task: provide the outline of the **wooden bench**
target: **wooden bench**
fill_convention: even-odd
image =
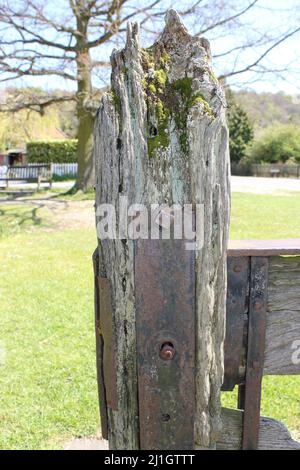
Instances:
[[[0,181],[5,181],[6,185],[6,189],[8,189],[10,181],[24,181],[27,183],[36,182],[39,190],[42,182],[46,182],[49,183],[50,190],[52,187],[52,167],[51,163],[47,164],[40,164],[19,166],[15,166],[7,167],[6,173],[5,171],[0,172]]]
[[[273,177],[279,177],[281,174],[281,170],[278,168],[271,168],[270,171],[270,176]]]

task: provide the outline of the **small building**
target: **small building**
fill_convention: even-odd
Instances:
[[[0,153],[0,165],[7,165],[7,154],[3,153]]]
[[[0,154],[0,165],[14,166],[17,165],[24,165],[27,163],[26,152],[24,149],[19,149],[15,148],[17,149],[11,149],[6,152],[7,153]]]

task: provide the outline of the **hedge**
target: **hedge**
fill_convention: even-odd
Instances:
[[[76,163],[77,159],[76,153],[77,147],[77,142],[76,138],[71,140],[40,141],[32,141],[27,143],[27,158],[29,163]]]

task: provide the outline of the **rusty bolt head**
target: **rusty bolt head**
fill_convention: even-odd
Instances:
[[[163,343],[160,349],[160,355],[161,359],[166,360],[172,360],[175,354],[175,349],[173,344],[168,342],[164,343]]]
[[[241,271],[241,266],[239,265],[235,265],[233,271],[236,273],[240,273]]]
[[[168,414],[162,414],[162,420],[163,422],[167,422],[170,421],[170,415]]]

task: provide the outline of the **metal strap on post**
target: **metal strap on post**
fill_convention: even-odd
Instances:
[[[115,339],[113,335],[112,318],[111,293],[109,280],[99,276],[99,256],[97,247],[93,255],[95,304],[95,323],[96,345],[97,373],[100,412],[101,418],[102,435],[104,439],[108,439],[108,412],[106,408],[117,409],[116,377],[115,356],[114,348],[115,344]]]
[[[195,251],[185,250],[185,240],[138,240],[136,247],[135,265],[136,277],[136,318],[138,365],[139,412],[140,418],[140,449],[194,449],[195,383],[195,312],[194,308],[195,296]]]
[[[260,418],[261,390],[263,371],[265,343],[266,321],[267,299],[268,259],[264,257],[251,257],[250,282],[250,292],[249,303],[248,326],[247,357],[245,384],[239,387],[239,406],[244,410],[243,421],[243,427],[242,450],[258,450]]]

